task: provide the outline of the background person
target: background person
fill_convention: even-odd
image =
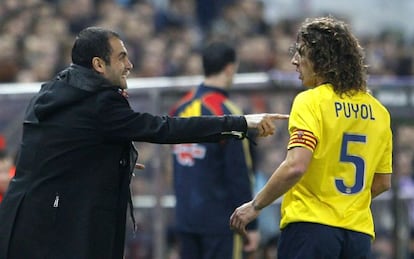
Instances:
[[[293,103],[289,123],[290,138],[286,158],[275,171],[265,186],[252,201],[245,203],[235,210],[230,219],[230,227],[241,233],[245,233],[245,225],[259,215],[261,209],[267,206],[284,194],[281,210],[281,219],[280,226],[282,230],[278,246],[278,258],[369,258],[374,231],[373,217],[370,208],[372,199],[390,188],[392,167],[392,134],[390,126],[390,115],[384,106],[369,93],[366,86],[366,66],[364,65],[362,48],[345,23],[332,17],[321,17],[305,20],[299,30],[292,63],[296,67],[303,85],[309,89],[297,95]]]
[[[187,259],[198,258],[203,259],[226,258],[241,258],[243,250],[243,241],[239,235],[235,235],[228,227],[228,219],[237,205],[252,199],[253,177],[252,158],[250,153],[248,140],[238,141],[234,139],[229,139],[214,143],[177,144],[173,146],[174,178],[174,183],[176,199],[176,224],[180,248],[180,259]],[[187,93],[172,110],[171,115],[175,116],[186,117],[205,115],[241,115],[242,111],[230,100],[228,91],[231,87],[238,65],[235,49],[227,43],[221,42],[213,42],[206,45],[202,52],[202,62],[205,79],[195,90]],[[258,247],[259,235],[256,221],[248,226],[248,239],[244,248],[244,253],[254,253]]]

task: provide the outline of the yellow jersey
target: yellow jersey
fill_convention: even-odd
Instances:
[[[389,112],[380,102],[367,92],[358,93],[352,97],[346,96],[341,97],[336,94],[331,84],[324,84],[315,88],[307,90],[297,95],[293,103],[289,123],[290,140],[287,148],[303,147],[313,151],[313,157],[307,170],[299,182],[285,194],[281,208],[281,220],[280,225],[282,229],[288,224],[294,222],[312,222],[351,230],[368,234],[375,238],[373,220],[370,208],[371,198],[371,188],[375,172],[387,174],[392,173],[392,136]]]

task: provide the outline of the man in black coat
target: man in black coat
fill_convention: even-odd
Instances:
[[[131,201],[129,185],[137,157],[132,141],[170,144],[175,143],[218,141],[223,138],[244,136],[248,127],[257,128],[260,135],[266,136],[274,133],[275,128],[272,122],[276,119],[286,119],[288,115],[270,114],[257,114],[236,116],[178,118],[133,112],[124,94],[127,87],[126,79],[132,67],[127,55],[127,51],[118,34],[101,28],[90,27],[79,33],[72,50],[72,64],[50,81],[44,84],[28,105],[25,116],[22,141],[15,175],[0,206],[0,259],[12,258],[54,258],[99,259],[123,257],[126,214],[128,205]]]

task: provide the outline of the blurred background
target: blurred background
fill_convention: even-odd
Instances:
[[[125,43],[134,66],[128,82],[131,106],[137,111],[165,114],[184,92],[197,85],[202,81],[199,51],[204,42],[214,39],[227,40],[237,48],[240,64],[235,86],[231,91],[231,98],[247,112],[271,112],[288,113],[294,96],[302,89],[298,76],[290,62],[289,47],[294,43],[298,26],[305,18],[330,14],[347,21],[366,51],[366,61],[369,66],[369,87],[391,112],[394,137],[394,162],[393,189],[374,200],[373,205],[377,237],[373,244],[373,259],[414,258],[414,76],[414,28],[412,22],[414,0],[337,0],[160,0],[0,0],[0,158],[9,162],[0,164],[0,175],[8,175],[20,141],[24,110],[30,97],[39,90],[41,82],[48,80],[70,63],[70,52],[76,34],[85,27],[94,25],[109,28],[119,32]],[[137,171],[132,183],[134,198],[134,212],[139,222],[139,232],[134,236],[129,225],[126,242],[126,259],[178,259],[174,231],[174,198],[172,186],[171,153],[170,146],[136,143],[140,152],[139,162],[147,165],[145,170]],[[259,140],[254,152],[257,189],[268,178],[285,156],[288,135],[286,122],[277,122],[278,131],[275,136]],[[275,250],[278,234],[279,206],[278,202],[265,209],[261,221],[262,243],[256,258],[276,258]]]

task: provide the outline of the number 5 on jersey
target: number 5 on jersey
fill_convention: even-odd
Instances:
[[[348,194],[352,194],[357,193],[361,191],[364,185],[365,167],[365,163],[364,159],[359,156],[353,155],[348,153],[348,146],[349,142],[353,142],[366,143],[366,136],[362,135],[350,134],[344,133],[342,141],[340,157],[340,162],[346,162],[351,163],[355,165],[355,180],[353,186],[346,186],[343,179],[336,178],[335,181],[336,187],[341,193]]]

